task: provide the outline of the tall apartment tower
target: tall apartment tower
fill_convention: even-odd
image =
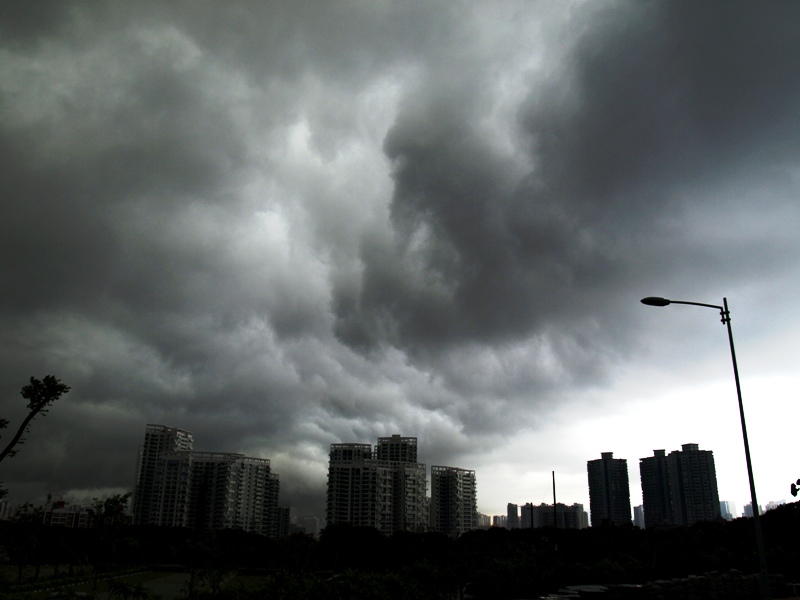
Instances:
[[[326,515],[327,523],[349,523],[356,526],[375,526],[375,474],[371,464],[372,448],[370,444],[343,443],[330,445],[327,492]]]
[[[676,524],[689,526],[699,521],[719,519],[721,515],[713,452],[708,450],[700,450],[698,444],[682,444],[682,451],[672,451],[668,457],[669,481]]]
[[[644,513],[644,528],[675,523],[675,516],[673,510],[672,494],[669,481],[668,460],[663,449],[654,451],[654,456],[640,459],[640,474]]]
[[[520,520],[519,509],[518,505],[511,503],[507,503],[507,518],[506,525],[508,529],[513,529],[520,528]]]
[[[720,501],[720,510],[722,518],[729,521],[737,517],[735,503],[731,501]]]
[[[238,529],[277,538],[279,532],[277,510],[280,478],[271,471],[269,459],[253,458],[235,453],[199,452],[191,450],[191,433],[163,426],[147,425],[144,447],[140,451],[137,488],[134,506],[138,524],[197,529]],[[180,439],[182,448],[175,450],[174,439]]]
[[[191,451],[193,447],[193,438],[192,433],[181,429],[161,425],[147,424],[144,443],[138,450],[136,476],[133,503],[133,523],[139,525],[148,524],[150,520],[150,510],[154,503],[154,489],[159,458],[163,453],[178,451]]]
[[[379,438],[374,452],[370,444],[346,443],[332,444],[330,449],[326,514],[328,523],[349,523],[356,526],[373,526],[386,536],[398,531],[423,530],[427,524],[427,481],[425,464],[416,463],[417,453],[417,439],[394,435],[386,438]]]
[[[633,506],[633,512],[634,516],[633,520],[634,526],[638,527],[641,529],[645,529],[644,509],[644,505]]]
[[[617,524],[631,524],[631,510],[627,464],[626,459],[614,459],[612,452],[603,452],[600,459],[588,461],[587,465],[590,501],[591,523],[593,527],[607,521]]]
[[[417,463],[417,438],[413,437],[404,437],[397,434],[388,437],[379,437],[375,452],[375,458],[378,460],[411,463]]]
[[[431,490],[430,525],[436,531],[454,535],[459,535],[477,528],[478,524],[476,479],[475,471],[453,467],[441,466],[431,466]]]

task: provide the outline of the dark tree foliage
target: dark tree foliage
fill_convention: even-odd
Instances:
[[[15,447],[24,443],[24,436],[29,430],[30,424],[37,415],[46,415],[50,406],[63,395],[69,392],[71,388],[52,375],[47,375],[41,380],[31,377],[28,385],[23,386],[21,393],[22,397],[28,401],[27,407],[29,412],[20,425],[11,440],[0,453],[0,462],[7,457],[13,457],[17,451]],[[8,419],[0,418],[0,429],[6,428],[9,424]]]
[[[124,523],[126,519],[125,512],[131,493],[129,492],[124,494],[116,494],[102,500],[94,498],[88,512],[92,520],[95,527],[101,528],[118,526]]]
[[[31,511],[19,522],[0,522],[0,538],[10,541],[9,558],[17,565],[52,564],[52,560],[90,562],[95,570],[142,567],[148,570],[181,570],[192,575],[191,595],[196,598],[318,600],[372,598],[412,600],[450,600],[467,594],[477,599],[497,600],[543,596],[571,584],[636,584],[662,580],[675,580],[706,573],[728,574],[733,568],[743,574],[758,574],[759,567],[752,519],[698,523],[691,527],[667,527],[644,530],[627,526],[608,526],[579,530],[552,529],[510,530],[496,528],[471,532],[456,538],[437,533],[399,533],[387,538],[371,528],[330,525],[318,540],[300,533],[278,540],[240,531],[228,530],[214,532],[126,525],[79,530],[44,527]],[[783,575],[785,581],[800,581],[800,501],[771,510],[761,517],[770,573]],[[117,596],[141,594],[143,590],[118,585]],[[58,552],[48,557],[51,548]]]

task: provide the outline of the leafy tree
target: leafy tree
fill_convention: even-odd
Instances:
[[[101,528],[125,524],[125,511],[128,501],[131,496],[130,492],[123,494],[116,494],[102,500],[93,497],[91,507],[87,510],[96,527]]]
[[[28,402],[27,407],[29,411],[27,415],[20,425],[12,439],[0,453],[0,462],[8,456],[13,457],[16,453],[15,446],[25,443],[23,435],[27,433],[31,422],[38,414],[46,415],[50,405],[71,390],[68,386],[52,375],[47,375],[41,381],[31,376],[30,383],[21,389],[21,394]],[[9,424],[8,419],[0,418],[0,429],[6,428]]]
[[[28,402],[27,407],[29,412],[20,425],[15,434],[10,441],[0,453],[0,462],[7,457],[13,457],[18,451],[15,447],[23,444],[25,440],[23,436],[28,432],[31,423],[37,415],[46,415],[51,404],[57,400],[63,395],[69,392],[71,388],[52,375],[47,375],[41,380],[31,377],[30,382],[21,389],[21,394]],[[10,422],[4,418],[0,417],[0,430],[7,428]],[[0,486],[0,499],[6,495],[7,491]]]

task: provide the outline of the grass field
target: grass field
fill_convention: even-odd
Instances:
[[[97,582],[96,593],[101,600],[107,597],[108,580],[117,579],[131,585],[143,584],[165,600],[171,600],[177,598],[187,579],[189,574],[167,571],[147,571],[112,577],[104,578]],[[91,592],[91,585],[88,571],[84,572],[82,577],[76,573],[76,577],[71,578],[67,581],[55,579],[51,581],[47,580],[55,572],[52,567],[44,567],[40,569],[39,581],[42,585],[42,590],[25,592],[24,596],[33,600],[43,600],[54,591],[60,589],[67,589],[73,592]],[[17,569],[9,566],[0,566],[0,575],[8,582],[16,582],[17,576]],[[35,570],[31,568],[24,571],[26,581],[32,580]]]

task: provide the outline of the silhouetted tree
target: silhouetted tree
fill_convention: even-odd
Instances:
[[[50,405],[70,390],[68,386],[52,375],[47,375],[41,381],[31,376],[29,385],[22,386],[21,393],[22,397],[28,400],[28,413],[10,441],[0,453],[0,462],[7,457],[13,457],[17,451],[15,447],[23,444],[25,440],[23,436],[28,432],[30,424],[37,415],[46,415]],[[10,423],[7,419],[0,417],[0,430],[5,429]],[[0,488],[0,499],[4,496],[6,491]]]
[[[8,556],[17,568],[17,583],[21,584],[25,567],[29,565],[35,565],[37,579],[43,550],[41,533],[42,529],[43,509],[39,507],[35,507],[28,502],[16,509],[9,520],[4,523],[2,539]]]
[[[94,497],[88,512],[97,528],[102,528],[125,524],[125,511],[131,492],[120,494],[113,495],[103,500]]]

